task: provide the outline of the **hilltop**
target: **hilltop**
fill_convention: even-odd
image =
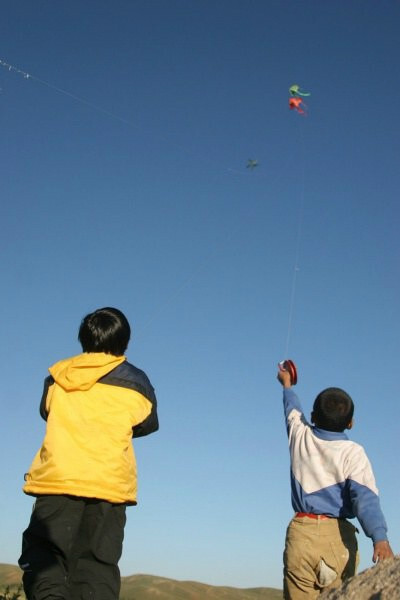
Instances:
[[[252,588],[244,589],[225,586],[216,586],[190,581],[182,581],[151,575],[138,574],[122,578],[120,600],[158,600],[200,600],[204,598],[208,600],[282,600],[282,591],[274,588]],[[15,590],[21,583],[21,571],[16,565],[0,564],[0,591],[7,586]]]

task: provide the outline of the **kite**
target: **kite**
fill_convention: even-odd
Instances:
[[[289,88],[290,95],[295,97],[302,96],[308,96],[312,95],[308,92],[305,92],[301,90],[299,85],[295,84]]]
[[[294,110],[300,114],[302,115],[306,115],[306,110],[303,110],[307,108],[302,99],[303,98],[297,97],[293,97],[289,99],[289,106],[290,110]]]
[[[252,159],[248,159],[248,162],[246,168],[250,168],[252,170],[256,167],[258,166],[258,160]]]

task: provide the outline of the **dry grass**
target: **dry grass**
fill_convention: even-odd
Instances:
[[[17,589],[13,589],[8,586],[7,586],[1,594],[0,592],[0,600],[19,600],[22,596],[22,587],[18,587]]]

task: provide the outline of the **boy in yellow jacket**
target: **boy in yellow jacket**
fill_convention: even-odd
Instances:
[[[120,589],[120,576],[118,564],[122,551],[126,506],[136,504],[136,464],[131,438],[150,434],[158,429],[157,404],[153,387],[145,373],[127,362],[124,355],[130,338],[130,326],[122,311],[106,307],[87,315],[81,323],[78,337],[84,353],[58,362],[49,369],[50,376],[46,378],[39,412],[47,423],[44,441],[25,477],[24,493],[37,497],[28,528],[24,531],[21,557],[18,561],[23,573],[24,590],[28,600],[60,599],[77,600],[92,598],[103,600],[117,600]]]

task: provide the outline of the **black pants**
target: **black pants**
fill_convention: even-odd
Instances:
[[[122,551],[122,545],[126,518],[124,505],[98,500],[60,495],[39,496],[35,503],[29,526],[23,533],[22,553],[18,563],[24,572],[23,577],[24,590],[28,600],[117,600],[120,592],[120,575],[118,564]]]

